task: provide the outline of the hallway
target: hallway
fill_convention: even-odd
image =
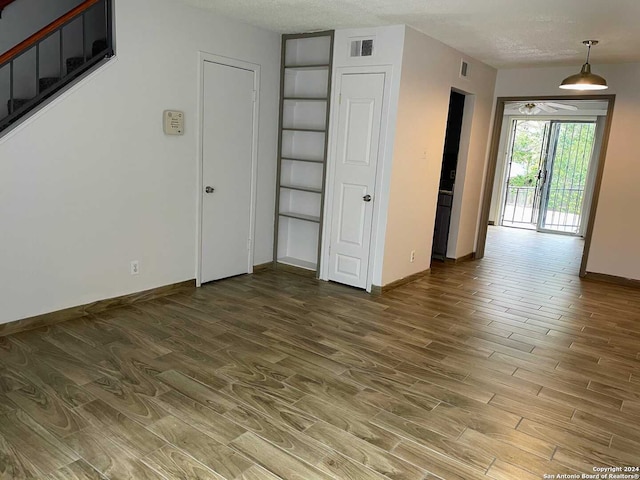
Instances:
[[[482,264],[484,268],[489,264],[497,268],[504,268],[522,270],[534,270],[543,275],[559,275],[578,276],[584,245],[583,238],[569,235],[546,233],[540,233],[533,230],[506,227],[490,226],[488,232],[485,259]]]

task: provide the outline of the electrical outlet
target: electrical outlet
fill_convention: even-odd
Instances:
[[[410,253],[410,261],[412,264],[415,260],[415,250],[412,250]]]
[[[140,268],[138,259],[130,262],[130,274],[133,275],[138,275],[140,272]]]

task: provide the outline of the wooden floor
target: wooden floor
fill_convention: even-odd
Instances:
[[[289,273],[269,271],[210,284],[194,292],[0,339],[0,478],[97,479],[385,479],[542,479],[544,474],[593,473],[593,466],[640,466],[640,290],[580,280],[576,275],[580,259],[581,239],[491,228],[486,260],[453,265],[436,264],[429,276],[379,297]]]

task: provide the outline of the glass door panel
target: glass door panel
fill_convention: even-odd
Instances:
[[[512,227],[535,229],[538,221],[542,182],[541,174],[545,161],[548,141],[549,121],[524,120],[513,120],[509,160],[506,178],[505,196],[502,211],[501,225]]]
[[[560,121],[551,121],[550,127],[546,162],[541,172],[542,181],[540,209],[537,230],[558,232],[576,235],[580,233],[585,189],[588,176],[590,161],[592,157],[595,135],[595,122]]]

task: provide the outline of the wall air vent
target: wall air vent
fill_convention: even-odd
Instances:
[[[374,39],[363,39],[361,40],[355,40],[351,41],[350,57],[367,57],[373,55],[373,49]]]
[[[461,62],[460,75],[461,78],[468,78],[469,74],[469,65],[466,61],[462,60]]]

